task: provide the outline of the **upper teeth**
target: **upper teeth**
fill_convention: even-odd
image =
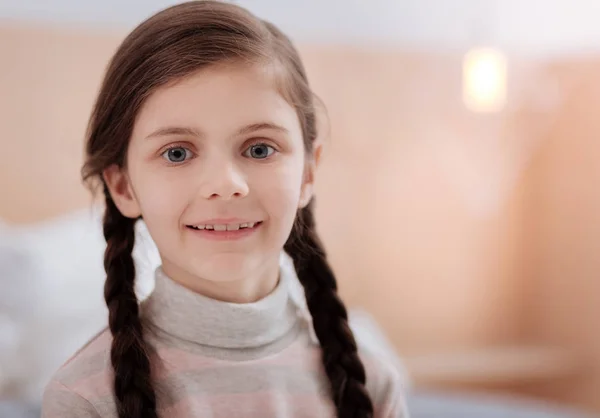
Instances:
[[[199,225],[191,226],[194,228],[203,230],[203,229],[219,231],[225,231],[238,230],[242,228],[252,228],[256,225],[255,221],[250,223],[234,224],[226,224],[204,225]]]

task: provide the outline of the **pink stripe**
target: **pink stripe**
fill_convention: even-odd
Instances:
[[[95,374],[84,379],[80,380],[73,385],[73,389],[81,396],[89,400],[92,400],[110,395],[112,394],[112,373],[109,374],[106,370],[102,372]]]
[[[154,378],[158,381],[164,380],[171,376],[183,373],[198,372],[208,368],[226,368],[252,365],[253,363],[264,367],[282,366],[300,370],[319,372],[321,368],[320,353],[316,350],[309,353],[298,350],[292,350],[284,355],[278,355],[267,358],[248,361],[243,363],[210,358],[194,355],[179,349],[170,348],[158,350],[163,362],[163,366],[154,367]],[[111,395],[113,374],[110,368],[106,368],[101,372],[84,378],[75,382],[71,385],[80,395],[91,400]],[[109,362],[106,367],[110,367]]]
[[[291,346],[283,352],[268,357],[251,360],[247,360],[242,362],[218,359],[197,355],[175,348],[164,348],[157,350],[165,367],[157,368],[156,375],[157,378],[164,377],[168,374],[173,374],[184,372],[199,371],[208,368],[222,367],[226,368],[239,366],[240,364],[247,365],[258,364],[265,367],[272,366],[290,366],[295,367],[312,372],[317,372],[322,369],[321,360],[321,352],[317,349],[311,349],[307,352],[306,347]]]
[[[161,410],[161,415],[168,416],[193,416],[210,410],[212,418],[229,418],[235,416],[241,416],[246,412],[254,416],[259,411],[261,416],[288,416],[312,418],[317,417],[334,417],[333,408],[329,400],[324,399],[316,395],[291,396],[285,396],[280,393],[272,391],[250,393],[214,395],[208,397],[202,396],[186,397],[170,407]]]

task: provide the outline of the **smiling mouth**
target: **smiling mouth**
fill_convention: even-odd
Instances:
[[[255,229],[262,224],[262,220],[258,222],[241,223],[223,224],[212,224],[190,225],[186,225],[189,229],[199,230],[214,231],[215,233],[220,232],[247,230]]]

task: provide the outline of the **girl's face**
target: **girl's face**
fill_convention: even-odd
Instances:
[[[127,168],[123,171],[114,166],[105,171],[104,176],[117,206],[126,217],[142,216],[160,252],[165,273],[186,286],[217,298],[255,299],[268,288],[272,289],[277,280],[279,254],[290,233],[298,209],[306,205],[311,198],[314,166],[319,150],[310,159],[305,153],[301,128],[295,109],[276,91],[268,74],[258,68],[229,66],[205,69],[175,84],[159,89],[150,96],[138,114],[128,149]],[[234,289],[237,296],[225,296]]]

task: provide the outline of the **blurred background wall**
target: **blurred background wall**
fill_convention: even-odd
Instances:
[[[376,318],[405,362],[417,386],[449,389],[490,390],[527,396],[573,405],[600,413],[600,206],[600,24],[599,1],[533,0],[447,0],[305,1],[248,0],[236,2],[281,26],[298,42],[314,88],[328,109],[331,133],[318,183],[318,221],[348,305],[367,309]],[[0,5],[0,219],[15,227],[48,221],[91,205],[92,201],[79,179],[86,122],[107,62],[124,35],[140,20],[172,2],[156,1],[1,0]],[[506,58],[506,99],[496,111],[478,112],[464,105],[465,53],[477,46],[492,46]]]

